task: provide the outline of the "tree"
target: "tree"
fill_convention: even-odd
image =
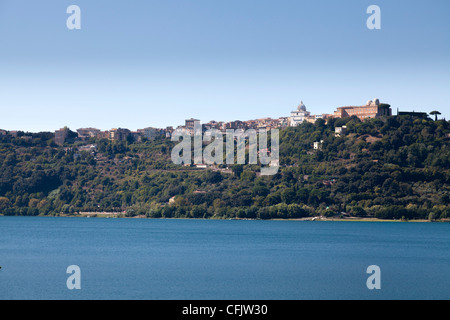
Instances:
[[[431,114],[429,115],[435,115],[435,121],[437,121],[437,116],[442,114],[438,111],[433,111],[429,113]]]
[[[354,207],[351,210],[352,215],[358,217],[366,216],[367,215],[366,211],[362,208],[358,206]]]
[[[315,126],[319,128],[324,128],[326,124],[326,121],[324,119],[320,118],[315,121]]]
[[[221,180],[222,182],[222,176],[220,172],[216,171],[208,170],[205,178],[206,182],[211,183],[219,183]]]
[[[254,187],[253,186],[252,193],[255,196],[260,196],[265,197],[269,194],[269,190],[266,186],[262,185],[258,185]]]
[[[33,198],[29,200],[29,202],[28,206],[33,208],[38,206],[38,205],[40,201],[41,200]]]
[[[9,207],[10,203],[9,199],[5,197],[0,197],[0,213],[5,209],[7,209]]]
[[[292,188],[286,188],[281,194],[281,198],[284,203],[289,204],[290,204],[295,200],[296,194],[295,190]]]
[[[256,178],[256,174],[252,171],[248,170],[246,170],[242,172],[240,177],[241,181],[252,181]]]
[[[241,174],[243,171],[243,166],[241,165],[233,165],[232,167],[232,171],[235,176],[235,177],[239,178]]]
[[[53,133],[33,134],[33,140],[21,139],[23,132],[16,138],[11,135],[0,135],[0,214],[9,215],[57,214],[61,212],[127,210],[128,215],[144,215],[151,217],[203,217],[292,218],[322,214],[329,215],[345,212],[358,216],[368,216],[401,219],[429,218],[442,219],[450,216],[448,188],[450,181],[450,154],[447,136],[450,131],[450,122],[443,119],[435,122],[431,115],[428,119],[388,116],[361,122],[355,117],[331,119],[324,125],[323,121],[302,124],[297,127],[280,130],[280,156],[281,164],[278,175],[260,178],[258,165],[231,165],[232,173],[194,170],[177,166],[170,161],[172,142],[163,138],[149,141],[127,144],[123,141],[111,142],[106,139],[93,138],[88,143],[97,144],[96,153],[77,152],[78,145],[67,141],[65,146],[48,146],[45,142],[52,139]],[[349,134],[335,138],[334,126],[347,124]],[[324,140],[322,151],[313,152],[311,147],[314,141]],[[169,201],[172,196],[177,196],[174,201]],[[74,161],[76,153],[81,155]]]

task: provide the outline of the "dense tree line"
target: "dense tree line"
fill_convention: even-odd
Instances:
[[[73,214],[79,212],[121,212],[129,216],[166,217],[279,219],[308,217],[317,215],[332,216],[367,216],[388,219],[437,219],[450,218],[450,125],[448,121],[393,116],[379,119],[369,119],[363,122],[355,117],[329,120],[327,124],[321,118],[314,124],[306,123],[294,128],[280,130],[280,171],[274,176],[259,176],[260,165],[234,165],[226,170],[225,165],[206,170],[174,165],[169,157],[175,142],[163,138],[144,142],[96,140],[88,141],[97,145],[95,152],[78,151],[82,141],[59,147],[54,144],[52,133],[33,134],[31,139],[22,139],[23,133],[16,137],[0,136],[0,213],[7,215],[46,215]],[[347,133],[335,136],[335,127],[347,126]],[[322,141],[319,150],[313,150],[313,143]]]

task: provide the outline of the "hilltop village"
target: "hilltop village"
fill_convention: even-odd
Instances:
[[[202,124],[203,131],[210,129],[216,129],[224,132],[228,129],[264,129],[269,130],[275,128],[282,129],[288,127],[295,127],[305,122],[314,124],[316,120],[321,119],[325,120],[355,116],[362,120],[373,118],[379,118],[383,116],[391,116],[392,112],[391,105],[380,103],[379,99],[374,99],[361,106],[350,106],[338,107],[334,114],[318,114],[314,115],[309,112],[302,101],[295,110],[291,112],[289,116],[276,119],[268,118],[263,118],[251,120],[238,120],[227,122],[213,120]],[[193,134],[194,123],[201,121],[197,119],[191,118],[186,120],[184,125],[181,125],[176,128],[171,127],[159,128],[149,127],[132,131],[126,128],[115,128],[105,131],[95,128],[78,128],[75,133],[66,127],[59,129],[54,132],[54,142],[58,145],[63,145],[67,142],[72,143],[77,140],[80,141],[86,141],[91,138],[100,139],[107,139],[113,141],[120,141],[139,142],[144,139],[151,140],[160,137],[170,138],[175,129],[181,129]],[[34,139],[32,135],[27,133],[15,130],[10,131],[0,130],[0,135],[9,135],[26,140]],[[411,112],[399,112],[399,114],[411,114],[426,117],[427,113]]]
[[[261,176],[259,165],[215,165],[179,166],[171,161],[171,151],[175,144],[170,138],[175,129],[191,131],[198,120],[190,118],[177,128],[146,128],[135,131],[120,128],[104,131],[93,128],[81,128],[75,131],[65,128],[52,132],[29,133],[20,131],[0,130],[0,215],[65,215],[116,216],[162,218],[273,219],[357,218],[444,221],[450,217],[450,122],[439,118],[439,112],[398,111],[393,116],[391,106],[374,99],[361,106],[338,107],[333,114],[312,115],[302,103],[286,117],[275,119],[268,118],[245,121],[220,122],[212,121],[202,124],[202,129],[279,129],[279,172],[272,176]]]

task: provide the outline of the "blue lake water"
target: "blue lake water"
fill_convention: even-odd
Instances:
[[[224,299],[249,300],[358,299],[450,299],[450,224],[441,223],[344,222],[191,220],[123,219],[40,217],[0,217],[0,299],[117,299],[220,300]],[[381,271],[381,290],[369,290],[366,285],[367,269],[371,265],[378,265]],[[81,290],[68,290],[66,268],[71,265],[78,265],[81,271]]]

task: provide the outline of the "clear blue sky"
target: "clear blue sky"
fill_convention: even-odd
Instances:
[[[182,125],[186,118],[194,117],[206,122],[210,120],[225,121],[287,116],[302,100],[312,113],[332,113],[338,106],[363,104],[369,99],[378,98],[383,102],[391,104],[394,110],[441,111],[443,116],[450,120],[450,0],[411,1],[395,0],[321,0],[311,1],[289,0],[113,0],[82,1],[78,0],[0,0],[0,129],[32,131],[52,131],[67,125],[73,129],[90,126],[105,130],[115,127],[124,127],[133,130],[150,126],[161,127]],[[370,30],[366,27],[367,7],[373,3],[381,7],[381,30]],[[66,8],[74,3],[81,8],[81,30],[68,30]]]

